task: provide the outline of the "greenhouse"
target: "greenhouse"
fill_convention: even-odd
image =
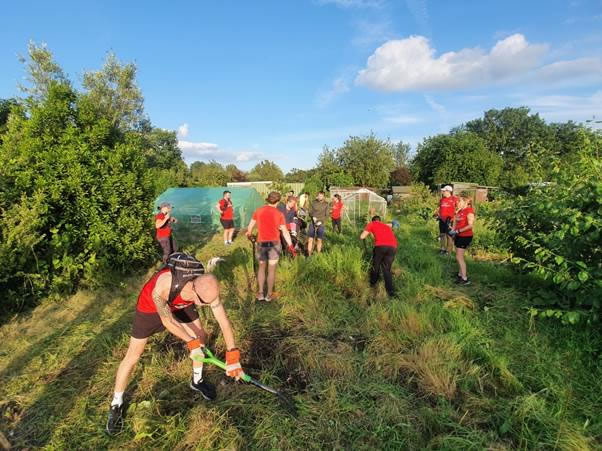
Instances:
[[[159,205],[165,201],[172,205],[172,213],[178,222],[174,224],[173,228],[178,239],[183,240],[193,239],[197,236],[216,232],[220,227],[219,214],[215,207],[218,201],[223,198],[223,193],[226,189],[231,192],[231,197],[234,208],[234,220],[236,228],[246,227],[255,209],[265,204],[264,200],[255,189],[239,187],[196,187],[192,188],[170,188],[163,192],[155,201],[155,212],[159,210]]]
[[[386,217],[387,203],[385,199],[367,188],[351,187],[353,188],[331,187],[330,190],[331,199],[336,193],[340,195],[344,206],[343,215],[343,219],[352,223],[362,226],[369,221],[372,216],[379,215],[384,219]]]

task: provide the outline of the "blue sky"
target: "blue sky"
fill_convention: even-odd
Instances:
[[[18,95],[17,85],[25,75],[16,55],[25,53],[29,40],[46,43],[71,79],[78,83],[84,71],[99,68],[107,51],[114,51],[122,61],[135,61],[139,70],[138,80],[145,97],[145,109],[156,126],[179,131],[180,146],[187,161],[214,159],[248,169],[265,157],[276,161],[283,169],[312,167],[323,146],[340,146],[349,135],[364,135],[373,132],[378,136],[417,144],[425,137],[442,132],[482,114],[486,109],[526,105],[550,121],[602,119],[602,0],[489,1],[477,0],[355,0],[193,1],[165,2],[151,1],[45,1],[11,2],[4,5],[0,41],[0,99]]]

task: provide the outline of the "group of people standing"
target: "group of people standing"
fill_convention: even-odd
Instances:
[[[439,225],[440,254],[445,255],[449,255],[455,245],[456,250],[456,259],[458,263],[459,269],[456,275],[456,283],[460,285],[469,285],[470,281],[468,278],[466,265],[464,257],[464,253],[471,243],[473,238],[473,227],[475,219],[475,213],[472,204],[472,199],[467,196],[454,196],[453,189],[450,185],[446,185],[441,190],[441,197],[439,201],[439,208],[433,215],[438,219]]]
[[[117,370],[113,395],[105,429],[112,436],[122,431],[124,420],[124,394],[130,375],[141,356],[148,340],[153,334],[166,330],[186,343],[192,363],[191,388],[208,401],[216,398],[215,387],[203,379],[203,362],[206,338],[196,307],[209,307],[221,330],[226,348],[225,375],[238,380],[244,375],[232,327],[220,298],[220,283],[213,274],[201,274],[181,282],[165,265],[144,284],[138,297],[128,349]],[[255,299],[259,301],[271,301],[277,297],[274,288],[276,266],[282,253],[282,239],[293,257],[297,254],[291,237],[299,232],[297,219],[304,218],[310,222],[308,234],[308,255],[312,252],[315,239],[317,252],[321,252],[325,224],[329,211],[335,231],[341,232],[341,215],[344,207],[340,197],[336,194],[330,206],[321,191],[311,204],[305,192],[297,199],[292,192],[288,192],[284,203],[279,192],[270,192],[266,204],[255,211],[247,227],[246,236],[255,242],[255,258],[260,262],[257,274],[258,290]],[[458,283],[468,284],[463,251],[471,244],[474,215],[470,199],[463,196],[456,198],[451,187],[447,186],[442,189],[442,197],[436,214],[439,220],[442,254],[450,251],[450,237],[456,248],[456,256],[460,269],[457,276]],[[391,267],[397,251],[397,240],[390,224],[384,224],[379,216],[373,216],[359,236],[363,240],[370,236],[374,239],[370,284],[375,287],[382,273],[387,293],[391,297],[395,296]],[[163,263],[173,260],[177,248],[170,227],[175,221],[170,203],[162,203],[155,217],[156,237],[163,251]],[[230,191],[225,191],[222,198],[216,205],[224,231],[224,245],[232,244],[234,229],[234,212]],[[258,232],[256,237],[252,234],[256,227]]]

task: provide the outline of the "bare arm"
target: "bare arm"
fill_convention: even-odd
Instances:
[[[218,301],[215,305],[211,305],[212,312],[222,332],[226,346],[227,350],[230,350],[236,348],[232,327],[224,308],[222,304]]]
[[[288,246],[292,246],[292,241],[290,235],[290,234],[286,226],[287,225],[281,225],[280,228],[280,230],[282,233]]]
[[[463,232],[469,230],[471,230],[473,226],[475,218],[475,215],[471,213],[470,212],[467,216],[467,221],[468,225],[465,226],[460,229],[458,229],[458,232]]]
[[[246,236],[247,234],[247,236],[252,234],[253,230],[255,226],[256,222],[254,219],[251,219],[247,228]]]
[[[216,209],[221,216],[222,211],[220,207],[220,203],[218,202],[215,206]]]
[[[157,283],[152,293],[152,298],[162,323],[169,332],[186,342],[192,341],[195,337],[191,337],[174,317],[166,301],[160,293],[159,283]]]
[[[164,219],[156,219],[155,223],[155,227],[158,229],[162,227],[170,220],[170,216],[169,213],[164,215]]]
[[[360,238],[362,240],[364,240],[369,234],[370,236],[370,232],[369,232],[365,230],[361,233]]]

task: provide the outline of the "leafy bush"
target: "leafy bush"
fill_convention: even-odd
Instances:
[[[82,278],[91,282],[97,281],[113,271],[126,271],[149,259],[156,251],[151,233],[152,227],[149,221],[156,186],[149,174],[142,138],[138,133],[120,133],[85,96],[80,96],[66,83],[54,82],[49,89],[47,97],[38,102],[29,101],[21,114],[11,114],[0,150],[1,159],[0,178],[4,180],[0,194],[0,254],[3,264],[0,270],[0,289],[7,294],[7,305],[12,308],[34,302],[37,297],[48,292],[60,293],[73,290]]]
[[[406,216],[427,220],[432,217],[433,213],[437,207],[437,197],[431,192],[427,186],[421,183],[412,184],[411,196],[402,200],[400,204],[400,213]]]
[[[530,312],[534,315],[554,316],[568,323],[576,323],[584,320],[588,323],[599,322],[602,304],[602,181],[600,177],[602,170],[602,161],[594,155],[591,146],[572,161],[564,160],[562,166],[558,163],[553,170],[553,178],[550,182],[533,187],[525,196],[520,196],[499,212],[500,229],[513,254],[512,261],[523,269],[552,283],[560,297],[548,300],[552,305],[543,310],[535,308]]]

